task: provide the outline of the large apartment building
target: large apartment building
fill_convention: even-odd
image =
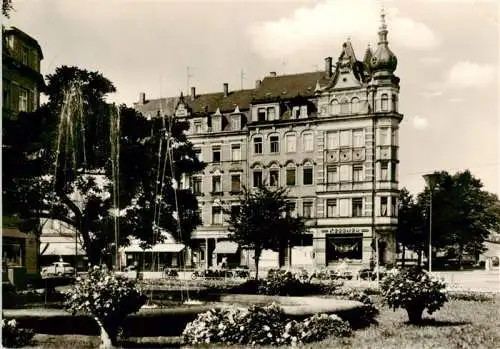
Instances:
[[[398,175],[398,141],[399,125],[403,116],[398,109],[399,78],[394,75],[397,65],[397,58],[388,47],[387,29],[383,14],[378,44],[374,52],[369,46],[362,60],[358,60],[350,41],[343,43],[340,56],[334,66],[331,56],[325,59],[325,70],[282,76],[273,72],[257,82],[254,89],[231,91],[225,83],[221,92],[197,95],[194,86],[188,96],[147,100],[142,92],[135,108],[146,116],[168,115],[190,121],[189,138],[207,166],[203,172],[186,182],[198,196],[203,223],[194,233],[196,262],[209,267],[217,262],[218,246],[228,235],[222,208],[238,205],[242,185],[250,188],[263,184],[289,188],[290,204],[296,213],[307,218],[308,232],[293,250],[308,251],[299,262],[289,250],[287,259],[294,265],[329,266],[341,261],[359,265],[368,265],[376,260],[376,239],[379,247],[381,263],[394,261],[396,251],[394,233],[397,223]],[[244,252],[242,261],[251,260]]]

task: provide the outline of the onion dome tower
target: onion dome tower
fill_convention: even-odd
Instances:
[[[387,36],[388,32],[387,27],[385,20],[385,14],[382,9],[381,18],[381,25],[378,33],[379,37],[379,40],[377,48],[375,52],[371,58],[371,70],[375,76],[383,76],[392,75],[397,67],[397,59],[394,53],[389,49],[388,44]]]

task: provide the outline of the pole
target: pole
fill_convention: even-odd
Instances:
[[[377,236],[375,240],[376,246],[376,275],[377,289],[379,286],[380,277],[379,270],[379,266],[380,268],[379,261],[380,258],[379,253],[379,240]]]
[[[430,195],[430,207],[429,226],[429,268],[429,272],[432,272],[432,197],[433,195],[432,190],[431,188]]]

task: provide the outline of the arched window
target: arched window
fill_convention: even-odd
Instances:
[[[355,97],[354,96],[351,100],[351,110],[353,114],[356,114],[360,112],[360,107],[359,98]]]
[[[340,110],[341,114],[348,114],[349,112],[349,103],[347,99],[343,99],[340,106]]]
[[[313,133],[311,132],[304,132],[302,136],[302,148],[304,152],[310,152],[314,151],[314,146]]]
[[[280,169],[278,164],[274,163],[270,166],[269,171],[269,185],[273,187],[277,187],[280,186]]]
[[[292,162],[291,162],[286,165],[286,185],[289,186],[295,186],[296,184],[296,165]]]
[[[303,170],[303,185],[312,185],[313,183],[313,164],[308,161],[304,163]]]
[[[388,111],[388,95],[384,93],[381,97],[381,111]]]
[[[338,115],[340,112],[340,107],[338,102],[335,98],[331,103],[331,111],[332,115]]]
[[[296,152],[297,142],[297,138],[295,134],[291,133],[290,134],[286,134],[285,138],[286,142],[286,152],[289,153],[294,153]]]

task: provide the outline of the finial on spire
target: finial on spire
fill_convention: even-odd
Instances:
[[[386,16],[385,11],[383,6],[382,4],[381,11],[381,28],[379,29],[386,29],[387,27],[385,18]]]

